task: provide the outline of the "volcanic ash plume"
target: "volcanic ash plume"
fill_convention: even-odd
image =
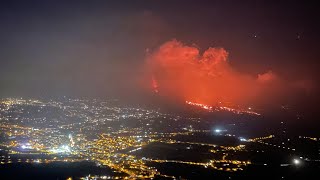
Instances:
[[[189,101],[214,105],[219,102],[231,102],[240,104],[245,103],[250,103],[254,100],[261,99],[270,99],[271,94],[277,94],[280,90],[277,76],[271,71],[256,76],[252,76],[235,71],[230,65],[228,61],[228,52],[222,48],[209,48],[201,54],[198,48],[193,46],[188,46],[176,40],[172,40],[165,43],[156,50],[148,54],[146,62],[153,91],[158,93],[159,95],[171,98],[178,98],[184,101]]]

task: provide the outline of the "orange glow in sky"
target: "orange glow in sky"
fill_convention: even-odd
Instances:
[[[277,100],[278,97],[284,96],[294,89],[291,82],[287,82],[278,77],[273,71],[269,70],[259,74],[253,75],[238,71],[230,65],[230,61],[228,57],[229,53],[223,48],[210,47],[201,53],[199,47],[186,45],[179,41],[175,40],[171,40],[163,44],[157,49],[147,54],[146,62],[149,74],[148,75],[151,80],[152,90],[161,96],[169,98],[179,99],[183,102],[196,102],[200,105],[214,105],[220,102],[231,102],[240,105],[250,105],[259,101],[264,101]],[[209,106],[206,107],[210,110]]]

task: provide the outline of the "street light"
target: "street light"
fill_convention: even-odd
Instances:
[[[300,165],[301,164],[301,160],[296,158],[294,159],[293,160],[293,164],[296,165]]]

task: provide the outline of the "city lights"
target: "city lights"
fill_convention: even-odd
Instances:
[[[318,1],[237,0],[179,1],[143,0],[101,1],[69,1],[20,0],[0,2],[0,180],[32,179],[95,180],[160,180],[271,179],[320,179],[320,8]]]
[[[33,123],[34,127],[29,126],[6,123],[1,124],[0,128],[3,133],[8,137],[8,141],[4,142],[0,145],[7,148],[10,155],[20,155],[45,156],[45,158],[20,158],[16,160],[9,156],[4,156],[0,158],[1,164],[7,164],[15,162],[35,163],[68,162],[80,162],[84,161],[95,162],[100,167],[107,166],[118,172],[124,173],[124,176],[101,176],[102,179],[109,179],[152,178],[156,176],[167,177],[172,177],[161,173],[155,167],[147,165],[150,163],[165,163],[184,164],[194,166],[198,166],[218,171],[231,172],[242,171],[249,165],[256,165],[248,159],[239,158],[237,154],[252,152],[263,153],[266,149],[261,149],[253,150],[251,146],[255,146],[264,145],[278,150],[289,151],[295,151],[295,148],[288,146],[289,142],[294,142],[292,138],[284,143],[283,141],[277,144],[272,140],[277,137],[273,134],[260,137],[253,137],[249,138],[237,135],[233,128],[237,127],[235,123],[215,126],[213,129],[204,129],[198,128],[201,123],[198,118],[187,118],[183,125],[172,129],[171,131],[165,132],[152,129],[165,122],[170,126],[175,127],[170,123],[179,121],[182,118],[173,115],[161,113],[153,110],[146,110],[142,108],[130,108],[107,106],[105,102],[93,102],[76,99],[70,99],[65,102],[54,101],[44,102],[36,100],[11,99],[0,103],[5,107],[18,105],[23,108],[16,110],[18,115],[24,112],[25,107],[33,107],[37,113],[41,113],[43,107],[62,110],[62,114],[58,116],[63,117],[66,113],[68,118],[72,119],[77,118],[76,122],[65,120],[61,120],[56,127],[43,127],[36,124],[51,123],[50,119],[45,117],[46,113],[43,114],[43,118],[35,118],[31,117],[22,119],[24,124],[26,122]],[[165,159],[143,156],[139,156],[140,153],[144,153],[154,143],[171,146],[169,149],[176,149],[180,148],[190,152],[201,149],[210,148],[205,154],[211,153],[212,158],[208,158],[208,162],[193,161],[187,160]],[[192,137],[200,134],[221,139],[226,138],[240,141],[240,144],[228,145],[223,145],[216,143],[192,141]],[[124,125],[116,126],[108,125],[106,130],[100,127],[106,123],[116,123],[128,121],[130,119],[140,123],[140,127],[130,128]],[[2,108],[3,119],[10,119],[10,122],[15,122],[15,114],[11,113],[9,116],[5,116],[10,109]],[[318,138],[300,136],[299,139],[317,143]],[[210,106],[196,103],[186,102],[209,110],[214,108]],[[303,157],[300,159],[292,159],[292,164],[296,166],[301,166]],[[99,177],[95,175],[89,177],[92,179]],[[281,166],[285,167],[291,164],[281,164]],[[267,163],[262,163],[265,167]]]
[[[296,158],[294,159],[293,160],[293,164],[296,165],[300,165],[301,164],[301,160]]]

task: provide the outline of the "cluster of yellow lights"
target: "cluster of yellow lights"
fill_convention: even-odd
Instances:
[[[236,146],[219,146],[225,150],[230,151],[230,150],[233,151],[240,151],[245,149],[245,145],[240,145]]]
[[[241,167],[251,164],[251,162],[249,161],[230,160],[210,160],[210,162],[208,163],[195,162],[191,162],[175,160],[168,160],[150,159],[146,159],[149,161],[159,163],[175,163],[193,165],[202,166],[206,168],[211,168],[222,171],[234,171],[243,170],[243,168]],[[234,167],[230,167],[230,165],[234,165]],[[227,165],[227,167],[224,166]]]
[[[311,137],[303,136],[299,136],[299,138],[308,139],[314,141],[318,141],[318,138]],[[320,141],[320,138],[319,139]]]
[[[137,149],[147,144],[148,143],[139,140],[139,138],[131,136],[115,137],[110,136],[102,133],[97,141],[95,141],[92,145],[93,148],[90,149],[90,153],[88,157],[92,160],[94,160],[102,164],[110,167],[118,171],[128,174],[130,178],[153,178],[156,174],[160,174],[156,170],[156,169],[146,166],[144,161],[135,157],[135,156],[122,153],[119,151],[127,151],[126,149],[130,147],[136,147]]]
[[[45,129],[36,129],[14,125],[0,125],[0,130],[11,136],[23,136],[34,137],[34,141],[28,141],[29,147],[37,151],[23,152],[18,150],[20,146],[17,141],[13,140],[1,145],[12,148],[9,153],[13,154],[34,153],[40,153],[49,154],[57,157],[50,159],[20,159],[20,162],[37,163],[47,163],[57,161],[71,162],[87,160],[93,161],[110,167],[116,171],[125,173],[129,176],[123,177],[111,177],[115,179],[143,179],[152,178],[156,175],[166,177],[174,178],[176,177],[163,175],[155,169],[146,165],[147,162],[167,163],[178,163],[202,166],[206,168],[211,168],[223,171],[234,171],[243,170],[243,167],[252,163],[249,161],[244,161],[227,159],[228,155],[237,151],[241,151],[245,149],[245,145],[231,146],[219,146],[214,144],[194,142],[182,142],[168,138],[178,135],[191,135],[195,132],[210,132],[210,130],[196,130],[192,129],[188,131],[170,133],[154,132],[147,135],[139,136],[129,136],[124,134],[141,132],[144,128],[134,128],[136,129],[124,128],[110,134],[100,134],[96,140],[89,140],[76,135],[69,140],[74,150],[69,154],[73,156],[65,158],[56,156],[56,153],[49,151],[49,148],[53,148],[61,146],[61,142],[58,140],[49,145],[45,143],[41,144],[38,137],[51,137],[46,139],[49,141],[52,137],[46,135],[51,130]],[[138,151],[143,147],[152,142],[159,142],[173,144],[180,144],[206,146],[213,148],[210,152],[222,155],[222,159],[213,159],[205,163],[201,162],[193,162],[174,160],[167,160],[143,158],[142,159],[132,155],[134,151]],[[204,104],[186,101],[187,104],[199,107],[209,111],[228,111],[239,114],[245,113],[259,115],[261,115],[250,110],[239,109],[235,109],[223,106],[214,107]],[[9,99],[1,103],[9,106],[22,103],[27,104],[42,103],[38,101],[28,100],[21,100]],[[248,140],[253,142],[275,137],[271,134],[270,136],[255,138]],[[63,125],[59,128],[67,129],[72,127],[72,123],[68,125]],[[76,112],[71,111],[70,116],[75,116]],[[3,162],[0,163],[11,163],[11,159]],[[49,133],[55,134],[55,130]],[[53,138],[58,136],[52,135]]]
[[[276,137],[273,135],[268,135],[270,136],[261,137],[253,138],[248,140],[248,141],[252,142],[261,141],[259,140],[264,140]]]

